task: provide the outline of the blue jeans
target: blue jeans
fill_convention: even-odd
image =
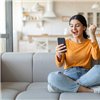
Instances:
[[[63,73],[59,71],[50,73],[48,76],[48,84],[52,87],[56,88],[61,91],[64,92],[72,92],[76,93],[80,85],[90,88],[91,86],[100,85],[100,65],[94,65],[90,70],[83,67],[72,67],[68,69],[65,70],[64,73]],[[79,83],[76,82],[77,79]]]

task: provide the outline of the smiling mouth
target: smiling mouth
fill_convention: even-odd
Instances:
[[[75,35],[79,34],[78,33],[78,31],[72,33]]]

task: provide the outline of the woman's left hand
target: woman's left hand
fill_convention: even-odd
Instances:
[[[97,27],[95,25],[91,25],[90,23],[89,31],[91,39],[91,42],[93,42],[97,39],[96,38],[95,32]]]
[[[89,31],[90,35],[95,35],[95,32],[97,27],[95,25],[91,25],[90,23]]]

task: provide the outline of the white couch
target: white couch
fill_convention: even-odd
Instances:
[[[58,68],[55,63],[55,53],[35,53],[37,54],[29,53],[5,53],[1,55],[1,82],[1,100],[100,100],[100,94],[90,93],[72,93],[64,92],[60,94],[61,93],[49,93],[47,89],[47,77],[50,72],[56,71],[60,71],[64,72],[63,67],[62,68]],[[92,58],[92,66],[95,64],[100,64],[100,60],[94,61]]]

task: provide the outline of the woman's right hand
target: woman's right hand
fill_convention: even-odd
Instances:
[[[67,49],[63,49],[63,48],[65,48],[66,46],[64,46],[64,44],[61,44],[59,45],[57,44],[57,45],[55,49],[56,49],[56,54],[61,61],[62,55],[64,51],[67,51]],[[63,49],[63,50],[62,49]]]

